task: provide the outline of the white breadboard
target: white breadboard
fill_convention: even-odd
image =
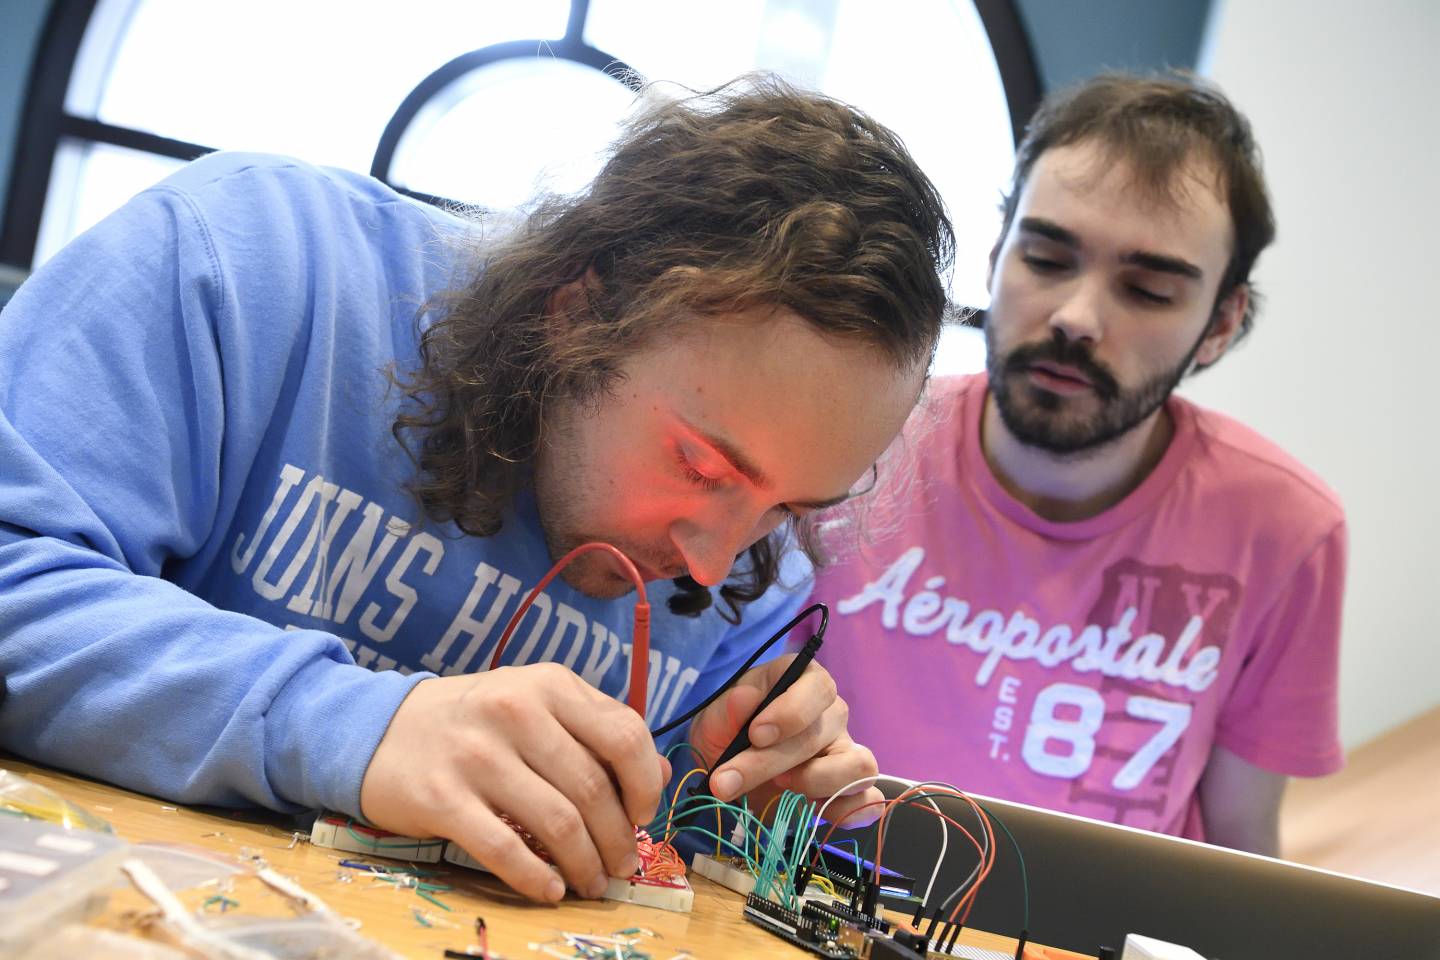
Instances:
[[[680,877],[678,883],[684,886],[661,886],[611,878],[604,898],[612,900],[659,908],[675,912],[689,913],[693,909],[694,891],[686,877]]]
[[[960,960],[1014,960],[1013,952],[1003,952],[962,944],[956,944],[947,954],[933,949],[929,952],[933,955],[956,957]]]
[[[362,824],[340,815],[322,813],[317,817],[310,834],[310,841],[312,845],[373,856],[416,862],[434,863],[440,860],[445,841],[438,839],[413,838],[391,833]]]
[[[1206,960],[1203,956],[1190,948],[1135,934],[1130,934],[1126,937],[1121,960]]]
[[[660,886],[648,883],[611,878],[603,898],[616,901],[686,913],[693,909],[694,892],[687,879],[683,877],[678,882],[684,886]],[[443,857],[445,861],[463,867],[489,872],[486,867],[454,842],[445,845]]]
[[[734,865],[735,861],[728,858],[718,858],[697,852],[690,867],[694,873],[707,878],[743,896],[747,896],[754,890],[756,879],[753,873]]]
[[[755,890],[756,876],[736,858],[696,853],[691,866],[692,872],[711,880],[743,896],[747,896]],[[835,898],[834,891],[829,891],[815,883],[810,883],[801,898],[805,900],[816,900],[827,904]]]

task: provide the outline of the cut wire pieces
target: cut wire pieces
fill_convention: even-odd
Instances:
[[[429,928],[461,929],[459,925],[442,917],[424,910],[418,907],[412,907],[411,912],[416,922],[422,927]],[[451,909],[446,906],[446,910]]]
[[[218,894],[210,897],[203,901],[201,905],[201,911],[210,911],[212,908],[221,913],[224,913],[231,909],[239,906],[239,902],[223,895]]]
[[[453,912],[453,908],[437,897],[437,893],[449,892],[454,889],[451,885],[429,881],[421,878],[435,876],[437,872],[416,867],[405,868],[385,866],[350,860],[340,860],[339,866],[370,874],[374,882],[389,884],[396,889],[411,889],[422,899],[447,913]],[[415,908],[417,922],[429,926],[419,915],[420,908]],[[350,882],[349,877],[342,873],[337,877],[344,882]]]
[[[571,960],[578,958],[585,960],[659,960],[660,955],[655,952],[653,941],[661,938],[652,931],[637,926],[606,935],[560,931],[555,939],[543,942],[530,942],[528,948],[545,956]],[[681,950],[665,957],[664,960],[689,960],[692,955],[687,951]]]

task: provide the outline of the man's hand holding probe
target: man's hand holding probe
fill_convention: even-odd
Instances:
[[[567,885],[584,896],[599,897],[605,890],[608,877],[630,877],[638,867],[634,825],[648,823],[654,816],[671,769],[657,752],[644,719],[622,702],[596,690],[562,664],[540,663],[456,677],[428,679],[418,683],[396,712],[365,773],[360,796],[363,817],[380,828],[411,836],[440,836],[454,841],[515,890],[536,900],[559,901]],[[503,813],[539,839],[556,862],[564,883],[499,816]]]
[[[710,771],[710,792],[720,800],[729,801],[748,794],[752,809],[761,810],[771,797],[787,789],[821,801],[852,782],[878,774],[874,755],[848,735],[848,705],[838,695],[833,678],[812,659],[792,685],[757,713],[748,725],[749,747]],[[749,671],[693,720],[688,741],[709,763],[720,757],[795,658],[794,654],[779,657]],[[825,814],[827,821],[857,827],[878,818],[883,794],[872,785],[858,788],[832,802]]]
[[[658,753],[644,720],[623,703],[599,692],[562,665],[542,663],[465,676],[429,679],[418,684],[396,712],[364,775],[360,797],[363,816],[375,826],[405,835],[444,837],[455,841],[516,891],[537,900],[560,900],[567,885],[582,895],[600,896],[609,877],[630,877],[638,866],[633,826],[653,819],[672,770]],[[789,689],[769,703],[748,727],[752,745],[712,773],[712,791],[724,801],[749,793],[753,807],[786,788],[822,800],[847,783],[877,773],[874,756],[847,736],[848,709],[827,672],[812,661]],[[692,721],[689,740],[705,758],[717,758],[794,658],[782,657],[752,669]],[[837,800],[826,815],[836,822],[881,796],[873,786]],[[503,813],[539,839],[554,858],[564,883],[499,816]],[[856,823],[875,818],[877,806],[858,814]]]

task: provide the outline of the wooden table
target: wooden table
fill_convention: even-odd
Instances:
[[[437,894],[449,912],[419,897],[414,890],[398,888],[337,864],[341,859],[368,860],[361,856],[313,846],[294,837],[294,826],[282,818],[261,814],[232,814],[177,806],[125,790],[0,756],[0,766],[39,782],[112,824],[119,835],[132,843],[157,841],[206,849],[227,858],[263,859],[347,918],[360,921],[359,932],[410,958],[441,958],[445,949],[462,950],[475,945],[475,918],[485,918],[491,956],[511,959],[544,957],[530,945],[559,940],[562,931],[608,935],[624,929],[641,928],[654,934],[643,947],[655,960],[664,960],[687,953],[696,960],[757,957],[814,958],[742,919],[742,897],[702,877],[691,876],[695,892],[694,912],[684,914],[608,901],[588,901],[571,897],[556,906],[539,906],[519,898],[492,877],[446,864],[421,865],[442,875],[431,879],[454,888]],[[266,915],[291,915],[287,902],[250,875],[237,880],[229,895],[237,910]],[[96,925],[133,932],[137,913],[148,911],[151,905],[133,890],[116,893]],[[959,943],[1014,955],[1015,940],[965,929]],[[1037,946],[1026,950],[1026,960],[1094,960],[1075,953]],[[180,894],[183,903],[199,908],[217,894],[213,887]]]

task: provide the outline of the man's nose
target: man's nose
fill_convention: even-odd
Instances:
[[[758,517],[748,516],[734,510],[716,511],[678,520],[672,527],[671,536],[685,563],[690,576],[704,586],[718,586],[729,576],[738,555],[759,539],[773,530],[779,521],[767,521],[764,515]]]
[[[1106,294],[1101,278],[1081,276],[1068,285],[1064,299],[1058,304],[1051,314],[1049,322],[1052,329],[1060,331],[1067,340],[1099,343],[1103,335],[1103,307]]]

